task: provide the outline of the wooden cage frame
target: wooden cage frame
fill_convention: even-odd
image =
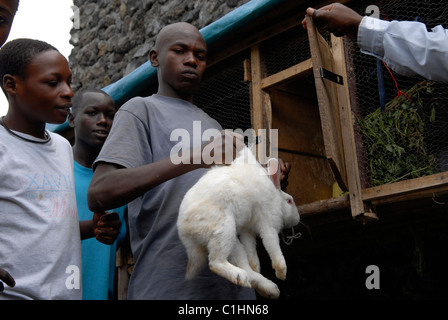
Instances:
[[[330,197],[299,205],[299,210],[304,216],[335,210],[349,208],[353,218],[365,221],[378,218],[373,209],[378,205],[422,198],[432,198],[436,196],[448,193],[448,173],[444,172],[418,178],[362,189],[354,135],[353,117],[350,103],[350,91],[347,81],[347,65],[343,38],[338,38],[332,35],[330,44],[320,35],[311,18],[307,16],[308,35],[312,57],[293,66],[272,75],[265,77],[262,73],[260,48],[259,44],[251,45],[251,59],[245,63],[246,73],[246,79],[251,85],[251,108],[252,122],[254,130],[273,128],[275,110],[272,103],[276,88],[291,82],[313,75],[314,79],[325,150],[325,157],[337,183],[342,190],[349,193],[338,197]]]

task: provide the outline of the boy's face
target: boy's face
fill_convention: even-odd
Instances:
[[[200,82],[203,74],[206,68],[207,52],[206,44],[202,36],[197,29],[186,24],[177,24],[168,32],[164,32],[159,42],[156,51],[151,52],[151,61],[153,65],[159,68],[161,85],[168,89],[173,97],[177,95],[182,98],[187,98],[192,96]]]
[[[24,118],[34,121],[59,124],[65,122],[70,111],[71,103],[71,99],[74,95],[71,86],[72,75],[67,60],[58,51],[50,50],[38,54],[29,64],[25,70],[25,77],[13,76],[14,82],[14,86],[13,90],[8,92],[10,101],[14,101],[14,107],[22,114]]]
[[[110,131],[116,110],[113,100],[108,95],[96,92],[87,92],[83,95],[81,104],[75,112],[76,113],[70,115],[69,120],[70,125],[74,127],[75,133],[76,141],[93,148],[101,148],[105,141]]]
[[[18,0],[0,0],[0,47],[5,43],[9,35],[12,24],[18,5]]]

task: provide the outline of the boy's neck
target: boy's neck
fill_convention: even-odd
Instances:
[[[91,148],[85,148],[81,147],[79,143],[75,143],[73,147],[73,152],[74,160],[81,165],[87,168],[91,168],[94,162],[98,155],[100,150],[95,149]]]
[[[173,90],[166,90],[160,87],[157,93],[157,94],[162,96],[184,100],[188,102],[193,104],[193,95],[191,94],[183,95]]]
[[[13,113],[12,115],[9,111],[8,114],[3,118],[3,122],[6,124],[9,129],[15,131],[27,134],[40,139],[45,139],[46,133],[46,122],[31,122],[25,121],[25,119],[21,117],[15,117]]]

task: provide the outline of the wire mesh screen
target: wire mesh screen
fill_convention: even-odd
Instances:
[[[219,122],[224,129],[241,129],[244,131],[251,128],[250,99],[250,90],[249,83],[244,82],[244,69],[243,62],[249,56],[248,52],[243,52],[207,69],[201,85],[194,98],[195,104],[201,108],[213,118]]]
[[[424,176],[448,170],[448,84],[439,82],[429,81],[421,77],[404,77],[390,70],[378,59],[360,52],[355,39],[345,38],[346,57],[348,68],[348,83],[350,90],[352,110],[355,117],[354,128],[362,187],[365,188]],[[226,129],[247,129],[251,127],[250,103],[250,85],[244,82],[244,72],[243,61],[251,56],[248,49],[211,67],[207,71],[200,89],[195,96],[195,103],[218,121]],[[438,25],[448,26],[448,2],[440,0],[399,1],[391,0],[363,0],[350,2],[346,4],[364,16],[368,6],[374,5],[379,8],[381,20],[415,20],[425,23],[429,30]],[[267,77],[311,58],[307,33],[302,27],[295,27],[260,43],[260,47],[263,77]],[[324,38],[329,39],[329,33],[319,29]]]
[[[424,176],[448,170],[448,84],[428,81],[420,77],[404,77],[390,70],[379,60],[374,57],[361,53],[357,46],[356,40],[346,39],[345,44],[348,67],[348,82],[350,87],[352,108],[355,118],[355,134],[357,142],[357,152],[363,187],[375,186]],[[371,1],[352,1],[349,6],[363,16],[368,5],[375,5],[379,8],[381,20],[415,20],[425,23],[429,30],[438,25],[448,26],[448,2],[440,0],[396,1]]]
[[[311,58],[311,55],[307,33],[301,26],[292,28],[291,29],[269,39],[260,44],[260,51],[262,55],[262,65],[264,76],[270,76],[297,64],[310,58]]]

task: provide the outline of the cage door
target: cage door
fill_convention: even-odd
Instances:
[[[358,165],[349,98],[349,92],[345,67],[345,59],[342,38],[332,37],[331,46],[319,33],[314,25],[311,17],[307,16],[307,27],[317,95],[326,155],[328,161],[337,182],[342,190],[350,192],[350,205],[353,218],[366,214],[362,197]]]
[[[324,141],[324,145],[327,158],[337,181],[342,190],[347,191],[348,189],[346,170],[344,159],[340,118],[337,93],[337,86],[341,84],[332,81],[335,80],[341,83],[344,79],[334,77],[341,77],[334,73],[333,63],[333,59],[330,46],[324,38],[319,33],[315,27],[311,18],[307,16],[307,26],[311,52],[315,82]]]

